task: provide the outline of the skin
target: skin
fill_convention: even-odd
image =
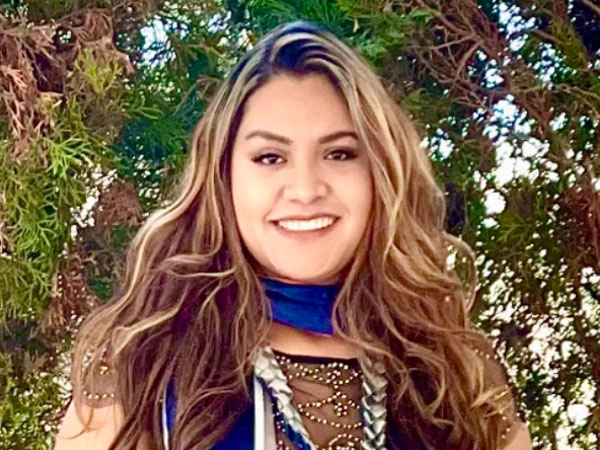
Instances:
[[[63,419],[60,430],[56,437],[54,450],[107,450],[123,425],[124,422],[122,406],[117,401],[114,405],[98,408],[91,408],[82,404],[84,418],[89,415],[90,410],[93,410],[91,429],[81,434],[84,427],[76,413],[75,408],[75,403],[71,402]],[[149,440],[148,436],[144,435],[141,440],[136,446],[136,450],[146,450],[150,449]]]
[[[324,143],[319,140],[338,131],[355,131],[343,99],[326,78],[320,75],[310,75],[300,78],[282,75],[274,78],[250,96],[234,145],[232,155],[232,195],[237,224],[241,237],[263,272],[268,276],[292,283],[328,284],[340,281],[365,232],[372,201],[372,182],[367,158],[357,139],[347,135]],[[55,450],[107,450],[123,423],[122,409],[118,402],[113,406],[94,409],[93,430],[71,438],[83,429],[73,404],[69,406],[55,444]],[[267,337],[271,346],[287,353],[348,358],[358,356],[357,348],[335,337],[305,332],[274,323]],[[310,215],[316,212],[325,212],[338,218],[329,232],[316,236],[281,234],[272,220],[292,215]],[[532,450],[529,433],[525,425],[519,423],[517,433],[504,450]],[[267,131],[287,140],[265,138],[256,134],[252,138],[247,135],[259,130]],[[146,436],[137,446],[137,450],[150,449]]]

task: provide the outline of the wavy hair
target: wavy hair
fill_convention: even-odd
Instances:
[[[452,250],[460,249],[472,256],[467,246],[444,231],[445,215],[444,195],[436,183],[426,150],[420,144],[421,138],[406,113],[390,97],[376,74],[360,55],[329,32],[303,20],[281,25],[264,36],[231,72],[212,99],[192,135],[187,164],[171,204],[152,214],[138,232],[129,249],[121,289],[112,301],[95,311],[82,326],[75,349],[72,373],[76,403],[83,399],[82,387],[95,384],[95,371],[85,369],[107,348],[117,373],[116,396],[124,411],[124,424],[110,449],[132,449],[143,434],[149,435],[152,448],[159,448],[161,399],[170,380],[175,378],[178,408],[172,444],[175,449],[210,448],[225,435],[250,401],[248,383],[254,354],[265,341],[270,322],[270,307],[235,225],[230,186],[230,152],[248,97],[272,78],[283,73],[300,77],[309,73],[325,74],[342,94],[370,161],[374,186],[373,208],[366,235],[349,267],[334,308],[334,331],[385,367],[389,378],[388,409],[391,448],[406,442],[433,448],[480,449],[497,449],[501,443],[502,415],[510,406],[489,379],[489,366],[476,350],[486,339],[470,323],[468,314],[473,296],[447,261]],[[470,286],[475,284],[475,271],[471,269]]]

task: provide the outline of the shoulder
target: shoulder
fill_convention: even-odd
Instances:
[[[134,412],[128,413],[121,400],[119,388],[119,360],[108,344],[89,344],[80,351],[76,348],[71,369],[72,387],[72,396],[61,423],[60,430],[56,437],[54,450],[107,450],[119,435],[128,419],[127,414],[137,414]],[[141,430],[137,437],[133,437],[128,431],[124,442],[129,443],[132,439],[136,439],[133,448],[130,443],[128,447],[137,450],[147,450],[156,446],[150,445],[151,440],[148,430]]]
[[[82,354],[75,353],[71,369],[72,383],[72,396],[63,419],[60,432],[57,436],[57,449],[60,441],[65,441],[61,444],[67,448],[76,448],[68,446],[71,441],[80,443],[79,435],[86,435],[90,433],[102,441],[107,436],[113,436],[120,427],[123,419],[123,409],[116,398],[117,379],[115,367],[111,360],[107,347],[97,349],[88,347]]]
[[[107,450],[119,434],[124,422],[123,410],[118,401],[113,401],[111,405],[100,407],[92,407],[71,401],[61,423],[60,431],[56,436],[54,450],[78,450],[82,449],[93,450]],[[147,434],[143,433],[134,450],[148,450],[152,448]]]
[[[87,349],[80,358],[75,358],[72,369],[73,375],[73,388],[72,397],[62,421],[59,432],[56,437],[54,450],[78,450],[84,448],[88,450],[104,450],[109,449],[112,443],[118,436],[125,422],[124,408],[119,400],[118,391],[118,375],[115,360],[106,346],[98,349]],[[146,450],[150,448],[147,436],[143,433],[136,446],[136,450]]]
[[[516,391],[508,373],[506,365],[500,358],[490,340],[482,333],[478,333],[478,338],[469,343],[469,348],[482,360],[483,375],[486,387],[498,389],[506,392],[506,395],[512,396],[516,396]]]
[[[76,378],[77,382],[74,385],[74,398],[83,404],[95,408],[100,408],[110,406],[115,402],[115,398],[117,394],[118,381],[117,366],[111,353],[106,346],[96,350],[88,349],[84,354],[81,360],[80,367],[74,367],[74,370],[79,370],[80,376]]]
[[[98,407],[92,407],[72,400],[69,405],[61,424],[60,430],[56,437],[54,450],[73,450],[82,448],[95,449],[108,449],[114,439],[122,426],[123,420],[123,414],[122,409],[118,403],[114,402],[110,406]]]
[[[512,433],[510,438],[502,448],[504,450],[532,450],[532,444],[530,434],[526,424],[519,420],[518,419],[514,425],[515,431]]]
[[[502,427],[501,436],[502,441],[501,448],[507,450],[530,450],[532,446],[529,432],[523,418],[524,414],[519,407],[518,392],[508,373],[506,365],[500,358],[490,340],[480,332],[478,337],[468,345],[482,361],[484,387],[485,391],[484,396],[492,395],[494,402],[501,406],[500,414]]]

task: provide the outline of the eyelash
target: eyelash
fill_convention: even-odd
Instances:
[[[341,149],[336,149],[330,152],[329,155],[342,152],[346,155],[345,159],[334,159],[334,161],[347,161],[356,158],[356,153],[349,149],[339,148]],[[277,157],[282,158],[281,156],[275,153],[263,153],[252,158],[252,161],[259,164],[268,165],[273,165],[277,163],[264,163],[264,158],[269,157],[273,157],[273,156]]]

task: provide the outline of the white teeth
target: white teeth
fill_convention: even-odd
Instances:
[[[299,231],[314,230],[324,228],[329,226],[334,223],[334,218],[330,217],[323,217],[309,220],[286,220],[278,221],[277,224],[283,228],[294,231]]]

